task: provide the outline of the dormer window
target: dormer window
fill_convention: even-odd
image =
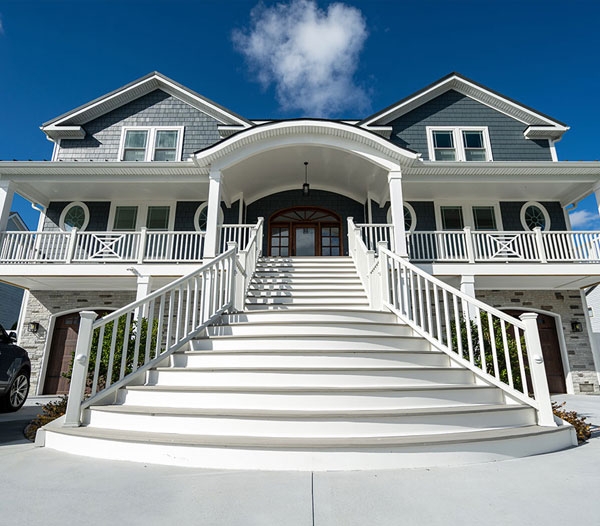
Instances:
[[[120,160],[125,161],[176,161],[181,159],[181,154],[183,138],[183,127],[124,127],[122,135]]]
[[[491,161],[492,158],[488,130],[487,127],[427,127],[428,142],[429,150],[429,159],[436,161]]]

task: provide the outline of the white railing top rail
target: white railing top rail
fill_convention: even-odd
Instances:
[[[521,329],[525,329],[525,324],[521,321],[457,289],[440,280],[401,257],[385,248],[381,247],[380,252],[397,261],[406,267],[410,267],[410,270],[443,290],[445,290],[465,302],[481,310],[483,310]]]
[[[199,274],[213,266],[220,261],[229,257],[236,252],[235,248],[226,251],[198,268],[153,292],[141,299],[133,302],[117,310],[110,313],[99,319],[93,324],[93,328],[95,329],[112,321],[127,313],[135,311],[149,302],[162,296],[169,291],[174,290],[178,288],[196,275]]]

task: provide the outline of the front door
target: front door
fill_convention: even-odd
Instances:
[[[68,373],[76,346],[80,319],[80,314],[77,312],[58,317],[55,322],[50,351],[44,384],[43,394],[68,394],[69,388],[69,379],[65,378],[63,374]],[[96,311],[100,317],[105,315],[109,311]]]
[[[341,227],[341,221],[338,215],[331,211],[315,207],[296,207],[277,212],[269,219],[269,255],[282,257],[295,256],[342,256]]]
[[[307,224],[293,224],[293,236],[295,251],[295,255],[300,256],[315,256],[316,252],[317,230],[315,225]]]
[[[537,322],[545,367],[550,393],[557,394],[562,394],[566,393],[566,383],[559,340],[555,318],[544,314],[538,313]],[[506,310],[506,313],[512,316],[517,317],[525,311]]]

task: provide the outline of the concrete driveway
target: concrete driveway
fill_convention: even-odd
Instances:
[[[189,469],[89,459],[35,447],[18,435],[36,409],[30,406],[15,414],[0,417],[0,523],[54,526],[74,522],[92,526],[116,522],[127,526],[144,525],[244,525],[302,526],[471,525],[529,525],[600,524],[600,431],[585,445],[562,452],[523,459],[458,467],[365,472],[250,472]],[[600,396],[557,396],[593,423],[600,424]]]

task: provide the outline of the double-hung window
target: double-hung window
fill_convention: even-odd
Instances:
[[[125,161],[174,161],[181,160],[181,154],[183,138],[183,127],[124,127],[122,134],[120,154],[120,160]]]
[[[427,129],[429,153],[429,159],[436,161],[491,161],[492,157],[490,145],[489,135],[487,127],[434,127],[428,126]]]

